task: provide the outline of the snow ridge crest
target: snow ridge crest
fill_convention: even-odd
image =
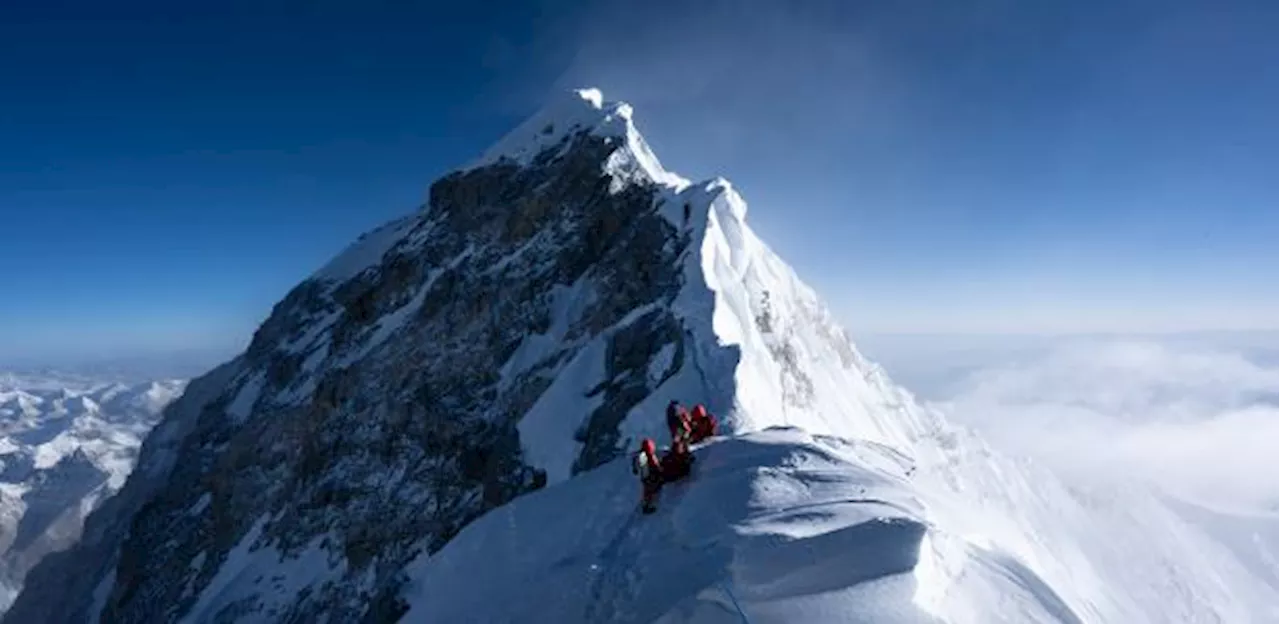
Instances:
[[[625,143],[623,159],[631,159],[653,181],[679,190],[690,185],[689,181],[664,169],[633,123],[633,107],[626,102],[605,100],[602,92],[597,88],[581,88],[558,94],[545,106],[502,138],[475,160],[463,167],[462,172],[505,161],[521,166],[528,165],[531,160],[548,148],[563,144],[568,137],[584,131],[597,136],[621,139]]]

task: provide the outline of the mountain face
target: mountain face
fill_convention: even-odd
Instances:
[[[35,568],[5,622],[461,621],[604,621],[846,621],[1247,621],[1274,607],[1274,597],[1224,552],[1139,490],[1076,491],[1033,466],[994,454],[977,436],[923,407],[860,355],[817,297],[745,224],[746,204],[725,179],[694,184],[664,170],[632,124],[631,108],[579,91],[539,112],[474,162],[434,182],[427,205],[366,235],[277,303],[243,354],[190,384],[143,445],[137,467],[122,489],[88,519],[81,542]],[[645,435],[665,440],[664,406],[671,399],[704,403],[721,417],[725,436],[700,447],[693,479],[666,488],[658,515],[636,515],[637,485],[620,459]]]
[[[158,381],[129,384],[99,381],[75,376],[0,373],[0,608],[7,608],[19,592],[28,571],[47,553],[69,547],[79,536],[85,518],[98,503],[119,489],[131,470],[144,435],[159,419],[162,408],[182,392],[183,381]]]

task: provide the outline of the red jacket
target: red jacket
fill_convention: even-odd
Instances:
[[[642,449],[635,456],[632,468],[633,473],[639,475],[646,485],[662,482],[663,468],[656,455],[655,448],[651,440],[646,439],[642,445]]]
[[[714,416],[707,411],[703,405],[698,405],[692,410],[691,421],[691,438],[695,441],[699,441],[716,435],[717,422]]]

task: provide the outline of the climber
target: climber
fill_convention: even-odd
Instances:
[[[676,481],[687,477],[690,473],[695,457],[690,451],[687,443],[678,446],[674,446],[665,453],[661,459],[663,477],[666,482]]]
[[[656,499],[664,482],[664,470],[656,455],[655,445],[652,439],[646,438],[641,442],[641,450],[635,454],[632,468],[632,472],[640,477],[642,488],[642,511],[647,514],[656,511]]]
[[[697,443],[715,435],[718,423],[714,415],[708,412],[704,405],[698,404],[693,409],[690,416],[690,443]]]
[[[666,415],[668,429],[671,435],[673,451],[682,450],[686,452],[691,428],[688,413],[677,401],[673,400],[668,404]]]

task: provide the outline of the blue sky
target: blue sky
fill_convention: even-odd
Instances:
[[[302,13],[268,12],[233,3],[217,10],[134,3],[104,8],[74,3],[10,4],[0,23],[0,276],[0,357],[76,356],[180,348],[238,348],[284,292],[365,230],[414,208],[432,179],[479,153],[554,90],[590,84],[636,105],[639,125],[667,166],[692,178],[723,174],[744,192],[757,230],[825,296],[854,332],[1020,333],[1275,328],[1277,316],[1275,3],[1261,2],[979,2],[801,2],[517,3],[500,8],[472,3],[392,9],[312,5]]]

